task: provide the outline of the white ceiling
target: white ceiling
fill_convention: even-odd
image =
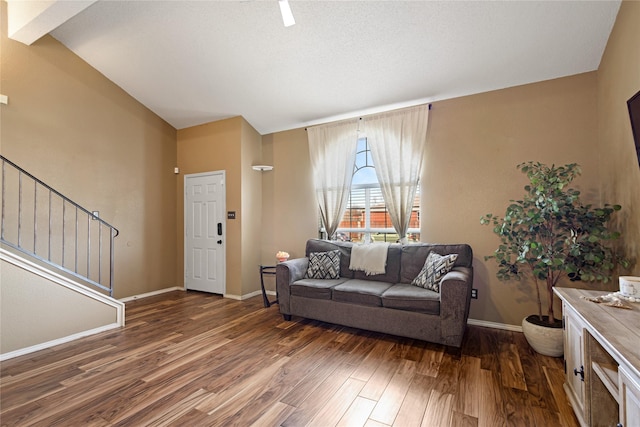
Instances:
[[[621,2],[615,1],[289,1],[297,24],[285,29],[276,0],[260,1],[96,1],[50,33],[82,58],[177,129],[240,115],[262,134],[399,107],[418,104],[597,70]]]

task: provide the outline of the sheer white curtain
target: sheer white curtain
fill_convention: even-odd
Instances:
[[[356,157],[358,120],[354,120],[332,124],[309,127],[307,131],[311,163],[315,189],[323,223],[329,238],[333,237],[339,225],[347,204],[351,188],[351,181]]]
[[[403,243],[407,241],[406,236],[409,226],[412,209],[421,171],[427,132],[429,109],[428,105],[416,107],[381,114],[363,118],[364,126],[374,163],[377,177],[379,181],[384,199],[393,225]]]

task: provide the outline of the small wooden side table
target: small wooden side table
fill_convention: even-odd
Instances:
[[[272,265],[260,265],[259,268],[260,273],[261,287],[263,298],[264,307],[267,308],[274,304],[278,303],[277,295],[275,301],[269,301],[264,284],[264,274],[271,275],[276,275],[276,266]]]

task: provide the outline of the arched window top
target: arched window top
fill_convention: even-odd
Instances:
[[[370,149],[366,138],[359,138],[357,144],[357,148],[356,159],[353,172],[352,185],[355,186],[378,184],[378,180],[376,174]]]

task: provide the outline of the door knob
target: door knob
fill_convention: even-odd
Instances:
[[[218,244],[222,244],[222,240],[218,240],[217,243]]]

